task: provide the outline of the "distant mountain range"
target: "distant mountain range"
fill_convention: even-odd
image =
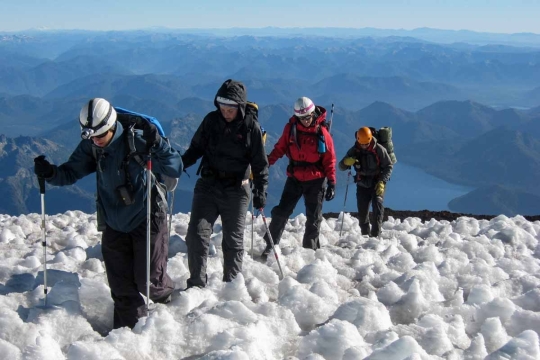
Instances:
[[[250,97],[262,104],[288,103],[299,94],[308,93],[320,102],[335,102],[349,109],[358,110],[375,101],[384,101],[405,109],[414,111],[440,100],[472,100],[494,106],[536,106],[539,100],[538,87],[540,80],[540,48],[524,47],[517,39],[537,39],[538,35],[493,36],[499,38],[514,39],[513,46],[495,44],[479,45],[460,43],[435,43],[411,37],[359,35],[346,37],[296,36],[216,36],[185,34],[181,31],[159,32],[50,32],[46,31],[0,37],[0,94],[44,96],[48,99],[83,96],[89,97],[97,93],[107,96],[123,94],[149,99],[158,99],[167,104],[187,97],[212,98],[216,88],[225,79],[231,77],[242,79],[251,88]],[[457,39],[466,33],[460,32],[431,32],[452,35]],[[411,32],[421,34],[430,32],[419,30]]]
[[[162,27],[154,27],[143,29],[132,32],[134,36],[144,36],[163,37],[173,34],[180,34],[192,36],[211,36],[242,37],[245,43],[249,43],[252,37],[257,37],[258,42],[263,42],[268,38],[273,38],[277,37],[286,39],[303,36],[320,39],[321,43],[335,42],[334,38],[379,38],[392,40],[397,37],[418,41],[418,39],[431,42],[455,44],[464,47],[470,44],[476,44],[485,45],[498,44],[530,46],[540,46],[540,34],[521,32],[523,33],[492,33],[467,30],[448,30],[424,27],[410,30],[400,29],[384,29],[368,27],[362,28],[334,28],[328,27],[320,28],[314,27],[310,28],[298,27],[290,28],[286,27],[236,28],[223,28],[177,29]],[[9,32],[0,32],[4,39],[15,42],[26,42],[29,38],[38,35],[63,43],[62,48],[68,48],[76,44],[79,36],[91,34],[100,35],[104,32],[80,30],[54,30],[30,29],[25,31]],[[118,34],[118,31],[105,32],[109,37],[111,33]]]
[[[31,172],[33,157],[44,153],[56,163],[64,161],[80,139],[77,119],[81,105],[91,97],[106,97],[115,105],[154,115],[160,119],[176,148],[184,151],[205,113],[214,109],[213,100],[217,88],[227,77],[242,80],[247,86],[249,99],[260,104],[260,122],[268,132],[267,151],[271,150],[291,113],[292,102],[300,96],[308,96],[329,110],[332,103],[336,105],[332,133],[339,158],[352,145],[354,132],[362,125],[393,127],[396,152],[400,162],[412,165],[449,182],[471,186],[477,190],[451,202],[449,206],[465,213],[473,211],[464,208],[482,201],[493,212],[503,211],[507,214],[534,211],[534,205],[522,200],[540,195],[534,183],[540,174],[540,55],[540,34],[491,34],[417,29],[412,31],[367,29],[281,29],[267,28],[245,34],[246,29],[186,31],[165,29],[101,32],[77,31],[34,31],[0,34],[0,133],[4,134],[0,139],[0,194],[11,201],[3,203],[4,213],[15,214],[39,210],[35,201],[36,184]],[[75,187],[51,189],[50,196],[56,199],[51,206],[59,211],[75,206],[85,211],[93,210],[94,179],[90,177]],[[286,160],[272,167],[268,206],[277,202],[284,181]],[[187,211],[195,177],[195,165],[181,181],[182,201],[174,201],[178,211]],[[518,199],[501,208],[497,199],[508,196]],[[339,172],[340,182],[344,181],[344,172]]]
[[[343,109],[336,110],[332,131],[339,159],[354,142],[353,134],[362,124],[376,127],[389,126],[393,128],[395,148],[399,161],[416,166],[438,177],[453,183],[467,185],[478,189],[450,203],[450,208],[455,211],[474,213],[481,210],[483,214],[502,212],[508,214],[540,214],[540,203],[523,199],[534,199],[540,195],[537,180],[540,176],[540,117],[535,116],[535,111],[529,112],[512,109],[498,110],[470,101],[450,101],[436,103],[416,112],[409,112],[381,102],[376,102],[356,112]],[[79,126],[77,121],[73,120],[42,133],[43,140],[28,137],[8,138],[3,135],[0,139],[0,182],[7,185],[2,187],[4,197],[13,200],[4,204],[4,213],[13,214],[37,210],[35,200],[32,196],[37,194],[35,179],[32,174],[32,158],[40,154],[47,154],[56,164],[64,161],[79,141]],[[183,152],[187,147],[205,112],[213,106],[209,101],[193,98],[182,100],[183,108],[204,110],[197,114],[191,113],[163,123],[173,146]],[[76,187],[54,188],[58,195],[54,205],[60,209],[73,209],[74,205],[83,211],[93,211],[94,177],[90,177]],[[259,121],[268,132],[267,151],[271,150],[281,133],[284,125],[290,114],[287,106],[270,105],[261,107]],[[196,178],[196,164],[182,178],[179,191],[183,192],[174,204],[178,211],[189,211],[191,194]],[[274,204],[278,201],[285,175],[286,160],[272,166],[269,193],[269,205]],[[501,200],[510,195],[514,197],[501,208]],[[61,198],[69,193],[69,204]],[[339,172],[340,181],[345,181],[343,172]]]

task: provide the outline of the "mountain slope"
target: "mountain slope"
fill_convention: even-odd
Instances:
[[[426,82],[422,82],[400,76],[378,77],[362,76],[354,74],[338,74],[324,79],[311,86],[311,90],[317,97],[325,99],[339,99],[339,103],[348,108],[356,110],[361,108],[375,101],[385,101],[393,104],[399,107],[404,107],[410,109],[419,109],[441,99],[450,100],[464,100],[467,96],[454,86],[440,83]]]
[[[31,212],[40,212],[40,197],[37,188],[37,179],[33,172],[33,158],[44,153],[51,162],[57,163],[67,151],[64,147],[49,140],[38,139],[27,137],[20,137],[13,139],[0,135],[0,182],[0,198],[4,200],[0,204],[0,213],[13,215],[24,214]],[[94,196],[88,190],[76,186],[61,188],[52,188],[47,185],[47,208],[51,213],[63,212],[70,209],[76,209],[84,211],[95,211]]]
[[[504,214],[508,216],[523,215],[536,215],[540,214],[540,196],[533,194],[497,185],[482,187],[449,202],[449,207],[452,211],[461,212],[465,212],[473,214],[480,214],[493,215]]]

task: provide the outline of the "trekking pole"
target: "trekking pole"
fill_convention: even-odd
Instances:
[[[38,181],[40,190],[41,204],[41,209],[42,221],[41,225],[42,231],[42,240],[43,256],[44,272],[43,270],[44,276],[44,306],[47,307],[47,297],[48,293],[47,282],[47,267],[46,263],[47,259],[46,257],[47,253],[46,232],[45,209],[45,179],[42,177],[38,177]]]
[[[170,237],[172,225],[172,218],[174,202],[174,196],[175,192],[173,191],[172,191],[169,208],[169,215],[168,234],[168,241],[170,241]]]
[[[272,236],[271,235],[269,228],[267,224],[266,218],[264,214],[263,207],[258,210],[262,217],[266,232],[268,235],[270,243],[272,247],[272,250],[274,254],[276,260],[281,274],[281,280],[282,278],[283,280],[284,276],[282,269],[277,252],[276,252]]]
[[[331,133],[331,129],[333,121],[334,111],[334,105],[332,102],[331,109],[331,119],[330,117],[328,132]]]
[[[343,229],[344,218],[345,214],[346,204],[348,192],[349,182],[351,174],[351,172],[349,169],[347,179],[345,196],[344,201],[342,217],[340,232],[339,237],[341,238],[342,233]]]
[[[147,265],[146,270],[146,307],[147,315],[149,315],[150,289],[150,267],[151,235],[151,197],[152,175],[152,168],[151,151],[149,151],[147,155],[146,177],[147,187],[147,224],[146,239],[147,243],[146,250]]]
[[[250,199],[251,207],[252,220],[251,225],[251,256],[253,260],[254,258],[254,220],[255,218],[254,213],[253,196],[253,192],[251,195],[251,201]],[[251,189],[253,188],[253,184],[251,181]]]

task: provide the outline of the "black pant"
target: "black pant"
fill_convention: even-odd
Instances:
[[[204,179],[200,178],[195,186],[190,219],[186,239],[190,277],[187,282],[188,287],[197,286],[202,287],[206,286],[206,270],[208,253],[213,226],[218,217],[221,216],[223,237],[222,248],[224,260],[223,269],[223,281],[231,281],[242,269],[244,246],[244,235],[245,219],[250,196],[248,183],[241,185],[224,181]]]
[[[133,231],[126,233],[119,232],[107,226],[102,237],[102,251],[112,298],[114,302],[114,329],[126,326],[133,328],[137,322],[138,318],[142,316],[141,309],[145,303],[141,293],[146,295],[147,262],[146,253],[146,220]],[[150,299],[155,300],[163,299],[171,294],[174,289],[174,284],[172,280],[167,274],[168,246],[168,231],[166,217],[153,218],[151,229],[150,282]]]
[[[303,195],[306,209],[306,220],[305,231],[303,239],[303,248],[320,249],[319,236],[320,225],[322,220],[322,208],[326,186],[326,178],[322,178],[308,181],[300,181],[288,176],[279,204],[272,209],[271,214],[272,220],[269,226],[270,233],[275,244],[279,244],[284,229],[288,220],[299,200]],[[265,235],[266,244],[271,244],[267,234]]]
[[[379,236],[383,221],[384,213],[384,207],[383,203],[384,199],[384,194],[380,196],[376,195],[374,187],[367,188],[357,185],[357,192],[356,192],[358,212],[358,217],[362,235]],[[374,222],[370,233],[369,209],[370,203],[373,203],[373,212]]]

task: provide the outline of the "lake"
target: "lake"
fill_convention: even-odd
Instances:
[[[388,183],[386,193],[384,205],[396,210],[422,210],[426,209],[435,211],[448,210],[448,202],[453,199],[469,192],[473,190],[473,188],[452,184],[428,174],[422,170],[418,168],[398,162],[394,167],[392,178]],[[345,191],[346,185],[345,181],[341,181],[338,185],[334,200],[324,203],[323,212],[338,212],[343,211]],[[356,200],[356,187],[352,180],[352,174],[351,176],[346,206],[346,211],[357,211]],[[301,213],[305,213],[305,206],[302,198],[293,212],[293,217]],[[270,213],[271,207],[266,211]]]

